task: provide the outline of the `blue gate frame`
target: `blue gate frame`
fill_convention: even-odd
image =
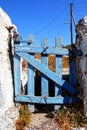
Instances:
[[[76,88],[75,89],[76,79],[75,73],[71,73],[74,72],[75,72],[75,70],[69,71],[71,72],[70,77],[70,81],[69,83],[62,79],[62,56],[65,55],[69,55],[69,53],[68,49],[64,49],[60,43],[61,42],[56,41],[56,43],[54,47],[49,47],[47,44],[47,42],[45,42],[40,46],[39,47],[32,44],[30,42],[21,40],[18,36],[14,40],[14,82],[15,98],[15,102],[25,102],[29,103],[31,111],[34,111],[34,104],[38,103],[41,104],[52,104],[56,105],[61,104],[76,103],[78,100],[76,96],[76,95],[78,92]],[[27,95],[25,95],[21,94],[21,88],[20,69],[20,59],[23,58],[28,64],[28,78],[27,85],[28,85],[27,92],[28,90]],[[41,72],[41,96],[35,96],[35,87],[34,72],[34,68]],[[48,55],[51,54],[52,54],[56,56],[56,72],[51,71],[48,67]],[[50,78],[55,84],[55,92],[54,97],[49,97],[49,92],[48,88],[51,86],[48,86],[49,80]],[[72,96],[67,96],[63,97],[61,93],[62,93],[62,88],[66,89],[71,95]],[[41,62],[37,61],[34,56],[34,54],[41,54]],[[74,61],[70,66],[75,66],[75,65]],[[71,67],[70,70],[72,69]]]

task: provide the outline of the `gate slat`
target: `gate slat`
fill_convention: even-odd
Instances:
[[[62,79],[62,55],[56,55],[56,66],[55,70],[56,68],[56,74],[60,77],[58,78]],[[55,47],[61,49],[62,47],[62,39],[57,37],[55,39]],[[62,95],[62,90],[55,82],[55,96]],[[55,105],[54,108],[56,112],[60,107],[60,105]]]
[[[16,95],[21,93],[21,81],[20,76],[21,78],[20,71],[20,56],[18,56],[15,52],[14,54],[14,81],[15,93]]]
[[[34,67],[32,66],[28,63],[28,95],[33,96],[34,96],[35,92],[33,91],[35,90],[34,85],[35,87],[34,80]],[[30,111],[33,112],[34,112],[34,105],[29,104]],[[33,57],[33,55],[30,56]]]
[[[57,55],[56,58],[56,73],[61,80],[62,78],[62,56]],[[61,88],[57,87],[59,85],[55,84],[55,96],[61,95],[62,91]]]
[[[43,73],[41,76],[41,95],[49,96],[48,95],[48,79]],[[42,64],[43,64],[48,67],[48,55],[41,55],[41,60]]]

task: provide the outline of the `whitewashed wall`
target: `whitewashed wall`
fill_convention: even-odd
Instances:
[[[81,95],[79,96],[82,96],[84,109],[84,113],[87,117],[87,16],[84,17],[84,18],[79,21],[77,26],[76,27],[76,34],[77,32],[76,43],[77,47],[80,48],[83,54],[84,55],[79,58],[78,56],[76,63],[77,61],[77,73],[78,73],[77,77],[78,81],[80,84],[80,93]]]
[[[13,82],[12,75],[11,64],[9,56],[9,31],[6,29],[8,28],[12,26],[13,26],[13,25],[8,15],[0,8],[0,108],[4,110],[8,109],[8,108],[13,106],[14,105],[13,98]]]

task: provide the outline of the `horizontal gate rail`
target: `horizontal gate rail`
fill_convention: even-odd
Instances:
[[[33,45],[34,46],[28,45],[30,46],[26,45],[27,46],[23,45],[15,45],[15,52],[19,52],[22,53],[20,52],[25,53],[36,53],[45,54],[49,54],[62,55],[69,55],[69,53],[68,49],[59,48],[55,47],[54,48],[52,47],[43,47],[45,48],[41,47],[37,47]]]
[[[75,103],[79,100],[77,98],[73,96],[74,97],[64,97],[60,96],[54,97],[40,96],[32,96],[22,95],[18,95],[15,97],[16,101],[25,102],[33,103],[46,104],[62,104],[71,103]]]

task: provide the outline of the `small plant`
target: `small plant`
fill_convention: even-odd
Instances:
[[[63,130],[71,130],[71,127],[81,127],[79,126],[83,127],[85,127],[83,126],[87,127],[87,117],[83,117],[85,116],[79,111],[72,107],[68,108],[70,107],[65,107],[65,106],[61,108],[60,108],[57,113],[56,112],[55,118],[59,125]]]
[[[19,117],[16,122],[16,130],[24,130],[24,127],[28,125],[29,125],[30,121],[30,116],[31,118],[30,114],[31,115],[29,108],[26,104],[24,104],[20,106],[19,111]]]

